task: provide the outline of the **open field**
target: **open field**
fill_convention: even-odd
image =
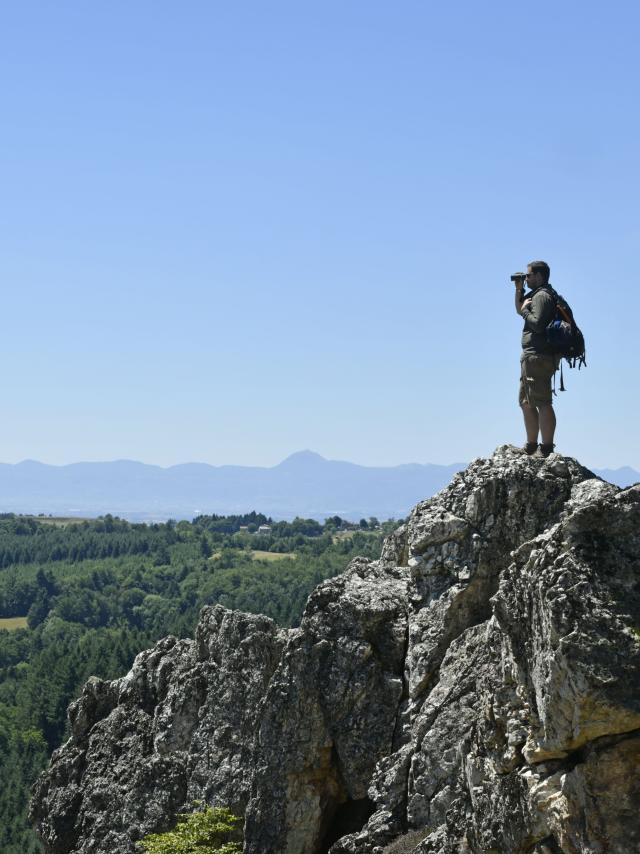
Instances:
[[[259,560],[274,561],[295,557],[295,553],[291,552],[280,553],[258,550],[253,550],[251,553],[253,559]]]
[[[10,631],[18,629],[27,627],[27,617],[11,617],[9,618],[0,618],[0,630],[4,629]]]
[[[51,525],[57,527],[62,527],[73,524],[79,524],[86,521],[96,521],[88,517],[61,517],[32,515],[22,515],[18,518],[31,519],[43,524]]]
[[[342,540],[348,540],[353,538],[355,531],[353,530],[349,530],[345,531],[340,531],[335,533],[332,537],[332,542],[335,543],[339,542]]]

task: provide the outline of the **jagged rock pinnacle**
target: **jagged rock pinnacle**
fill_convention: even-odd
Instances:
[[[437,495],[419,504],[402,527],[386,540],[379,561],[354,560],[343,575],[320,584],[309,599],[299,630],[281,631],[267,618],[205,607],[194,642],[167,638],[138,657],[130,674],[110,684],[91,679],[70,709],[72,736],[35,787],[31,811],[47,854],[126,854],[145,833],[165,827],[169,816],[198,798],[245,813],[245,854],[378,854],[413,850],[422,854],[554,852],[628,852],[640,850],[640,690],[640,487],[621,490],[600,480],[570,457],[535,459],[504,445],[491,458],[476,460]]]

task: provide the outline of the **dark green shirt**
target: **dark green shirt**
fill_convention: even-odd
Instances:
[[[525,299],[531,298],[532,302],[523,312],[524,324],[522,336],[522,355],[549,354],[553,352],[547,341],[545,332],[546,328],[555,316],[555,302],[549,291],[543,286],[525,295]]]

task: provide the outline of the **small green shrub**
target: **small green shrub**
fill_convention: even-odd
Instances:
[[[204,810],[188,814],[179,814],[175,829],[164,833],[147,835],[140,843],[144,854],[208,854],[212,852],[219,854],[242,854],[242,847],[237,841],[241,834],[239,826],[241,820],[225,808],[214,808],[207,806]]]

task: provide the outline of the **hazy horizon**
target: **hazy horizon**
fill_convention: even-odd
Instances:
[[[441,462],[430,460],[408,460],[382,465],[362,463],[352,460],[330,458],[311,449],[301,449],[292,452],[276,462],[265,465],[255,465],[239,461],[234,461],[222,463],[211,463],[203,460],[187,459],[166,465],[133,458],[82,459],[59,463],[53,463],[31,457],[15,461],[0,460],[0,465],[10,465],[14,466],[29,463],[33,463],[60,468],[67,466],[82,465],[120,463],[133,463],[165,470],[182,466],[206,466],[214,468],[230,467],[239,468],[262,468],[267,469],[274,468],[291,459],[303,455],[312,455],[326,462],[332,462],[345,463],[365,468],[395,468],[405,466],[430,466],[449,467],[457,465],[467,466],[472,460],[452,460]],[[618,466],[589,466],[588,462],[579,460],[583,465],[600,470],[615,471],[626,469],[636,470],[633,466],[626,464]]]
[[[0,465],[19,465],[25,463],[37,463],[50,466],[61,467],[72,465],[99,463],[117,463],[121,462],[136,463],[165,469],[185,465],[201,465],[215,467],[243,467],[272,468],[294,457],[308,454],[329,462],[345,462],[364,467],[373,467],[388,468],[407,465],[428,465],[449,466],[457,464],[467,464],[463,461],[457,460],[442,462],[412,460],[384,465],[368,464],[350,460],[330,458],[309,448],[303,448],[292,452],[273,463],[263,465],[247,463],[240,461],[233,461],[218,463],[212,463],[205,460],[187,459],[165,465],[153,462],[127,457],[96,459],[86,459],[70,460],[66,462],[54,463],[32,457],[14,461],[0,460]]]

